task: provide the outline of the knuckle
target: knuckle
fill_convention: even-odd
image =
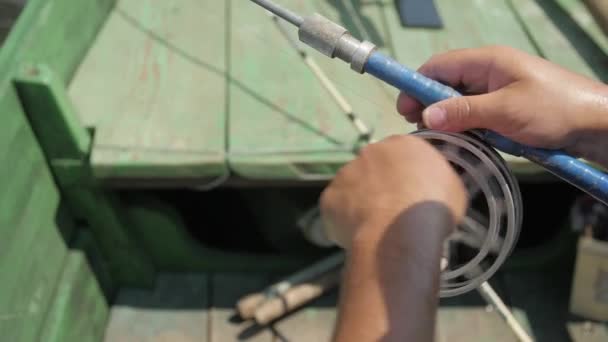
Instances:
[[[495,45],[491,45],[487,47],[487,50],[491,53],[489,54],[500,56],[509,55],[511,54],[516,50],[510,46],[497,44]]]
[[[454,106],[451,115],[447,116],[448,123],[451,125],[458,126],[465,123],[469,122],[471,118],[472,108],[472,103],[469,97],[461,97],[454,101]]]

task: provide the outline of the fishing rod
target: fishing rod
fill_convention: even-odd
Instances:
[[[608,205],[608,177],[602,172],[562,151],[536,148],[518,143],[489,130],[474,130],[463,133],[449,133],[430,130],[422,130],[411,133],[426,140],[436,147],[458,171],[469,192],[469,197],[484,196],[486,209],[481,215],[470,207],[466,218],[444,248],[444,259],[454,254],[455,244],[466,245],[477,252],[466,262],[453,260],[442,270],[440,296],[445,297],[458,295],[478,288],[490,278],[504,262],[513,249],[520,233],[523,214],[523,206],[519,186],[515,176],[497,151],[530,160],[603,203]],[[403,92],[427,106],[449,98],[463,96],[454,89],[414,71],[378,51],[373,43],[356,39],[343,27],[317,13],[307,16],[302,16],[269,0],[250,0],[297,27],[299,40],[330,58],[336,58],[349,64],[351,69],[360,74],[369,74]]]

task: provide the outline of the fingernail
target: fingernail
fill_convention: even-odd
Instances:
[[[423,111],[423,120],[426,126],[432,129],[440,129],[446,124],[447,120],[447,113],[443,108],[439,107],[429,107]]]

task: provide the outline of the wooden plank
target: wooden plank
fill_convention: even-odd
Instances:
[[[12,276],[4,278],[0,285],[0,329],[7,340],[16,341],[29,341],[33,340],[48,308],[62,264],[66,251],[65,245],[58,228],[52,225],[52,216],[48,214],[49,210],[43,206],[53,203],[52,195],[42,185],[38,185],[42,192],[33,196],[34,201],[28,204],[28,209],[24,214],[46,223],[32,224],[27,220],[21,225],[1,229],[6,232],[13,228],[18,231],[10,240],[7,247],[2,249],[0,264],[0,269]]]
[[[0,165],[6,165],[9,159],[7,157],[8,153],[14,149],[16,144],[19,139],[18,136],[22,134],[27,125],[25,116],[20,113],[20,115],[3,115],[3,124],[1,130],[2,134],[0,134]],[[18,101],[14,93],[9,93],[0,101],[3,108],[11,108],[16,111],[20,109],[17,104]]]
[[[553,62],[583,75],[604,80],[608,79],[608,66],[606,54],[608,50],[608,43],[586,8],[581,1],[567,0],[556,1],[552,0],[510,0],[535,43],[544,57]]]
[[[14,28],[14,39],[7,40],[5,48],[17,52],[13,59],[19,63],[40,63],[47,64],[57,73],[64,84],[68,83],[71,78],[76,67],[80,62],[113,4],[116,0],[83,0],[76,2],[69,0],[29,0],[19,24]],[[69,44],[64,43],[69,40]]]
[[[89,133],[84,129],[76,116],[73,106],[67,97],[65,86],[60,81],[59,77],[46,65],[37,65],[26,70],[19,74],[14,83],[19,94],[20,99],[25,112],[47,159],[68,159],[81,160],[88,157],[91,139]]]
[[[0,169],[0,188],[7,194],[11,194],[11,200],[0,201],[0,224],[15,225],[14,219],[15,214],[26,209],[25,205],[32,192],[30,191],[33,178],[41,175],[42,169],[46,166],[42,158],[40,151],[32,147],[28,148],[23,146],[28,143],[28,138],[33,139],[31,132],[28,127],[24,126],[19,138],[14,140],[15,144],[10,144],[13,148],[3,156],[8,162],[2,165],[12,165],[12,167],[7,167]]]
[[[59,342],[71,342],[98,341],[102,340],[109,311],[109,306],[83,252],[75,250],[69,252],[55,293],[39,337],[40,341]]]
[[[60,229],[55,222],[55,216],[59,199],[59,195],[50,175],[47,171],[31,174],[29,182],[31,194],[18,202],[11,213],[11,219],[3,222],[0,231],[0,269],[11,275],[0,282],[0,329],[5,339],[13,341],[33,341],[49,306],[67,249]],[[5,202],[16,200],[12,193],[3,192]],[[44,164],[37,164],[34,168],[47,168]]]
[[[249,322],[240,322],[236,316],[235,308],[236,302],[244,295],[261,290],[267,286],[270,282],[269,278],[263,275],[245,274],[215,274],[212,279],[212,291],[213,295],[211,305],[210,318],[211,326],[210,342],[236,341],[241,339],[254,342],[273,341],[273,333],[268,329],[258,329]]]
[[[118,280],[124,285],[144,284],[146,279],[153,280],[153,272],[152,265],[142,255],[140,250],[128,237],[124,224],[117,215],[117,210],[106,194],[90,186],[89,167],[84,165],[90,147],[90,136],[80,124],[65,92],[64,86],[58,82],[57,76],[46,66],[40,65],[19,75],[15,83],[27,115],[46,158],[50,160],[52,165],[71,162],[73,167],[55,175],[63,186],[64,194],[71,206],[73,213],[88,223],[100,242]],[[21,156],[15,155],[16,164],[31,172],[30,161]],[[66,179],[79,179],[81,183],[74,186],[65,186],[71,182]],[[38,153],[38,161],[44,165],[44,158]],[[15,149],[15,153],[21,153],[21,149]],[[83,188],[81,184],[87,184],[88,188]],[[28,194],[24,191],[17,194]],[[31,134],[31,140],[35,140]]]
[[[153,290],[127,289],[121,290],[111,310],[109,322],[106,329],[105,340],[109,342],[134,341],[206,341],[208,334],[208,277],[200,274],[162,274],[157,279],[156,286]]]
[[[148,178],[161,177],[172,178],[215,177],[225,172],[224,158],[225,140],[225,49],[226,3],[221,1],[175,0],[119,0],[117,4],[77,72],[70,86],[69,94],[84,125],[95,128],[95,138],[91,160],[95,176],[101,178]]]

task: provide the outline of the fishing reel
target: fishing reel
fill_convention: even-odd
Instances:
[[[440,297],[450,297],[460,295],[477,288],[494,275],[511,253],[518,239],[522,222],[523,207],[520,189],[515,177],[500,154],[481,139],[477,132],[461,133],[448,133],[429,130],[422,130],[411,133],[430,143],[442,153],[462,179],[467,190],[470,203],[466,216],[451,236],[446,240],[441,265],[441,278]],[[304,237],[310,242],[319,247],[332,247],[332,243],[325,235],[325,227],[317,206],[308,212],[297,222]]]
[[[429,130],[420,130],[411,134],[426,140],[442,153],[462,179],[468,192],[469,206],[465,218],[458,226],[455,232],[446,240],[441,265],[441,278],[440,297],[451,297],[463,294],[477,288],[494,275],[511,253],[518,239],[521,228],[523,209],[521,194],[517,180],[500,154],[481,139],[476,132],[462,133],[448,133]],[[333,245],[325,235],[324,224],[317,206],[303,216],[298,222],[301,232],[308,241],[320,247],[329,247]]]
[[[411,133],[424,139],[437,148],[450,163],[463,181],[468,192],[470,203],[466,216],[454,233],[445,241],[442,263],[440,297],[450,297],[460,295],[475,289],[494,275],[511,253],[518,239],[523,217],[523,208],[521,194],[517,180],[502,157],[474,133],[448,133],[429,130],[421,130]]]

